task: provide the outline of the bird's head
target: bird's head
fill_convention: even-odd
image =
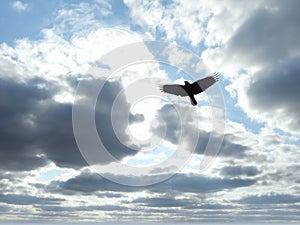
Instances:
[[[188,81],[184,81],[185,85],[189,85],[190,83]]]

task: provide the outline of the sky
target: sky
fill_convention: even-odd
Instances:
[[[106,223],[110,224],[130,223],[205,224],[209,222],[215,224],[262,224],[266,223],[283,224],[300,222],[300,100],[300,23],[300,1],[292,0],[216,1],[192,0],[188,1],[170,0],[154,1],[130,0],[97,0],[89,1],[79,0],[27,1],[1,0],[0,6],[0,224],[45,223]],[[159,85],[200,79],[215,71],[220,72],[220,80],[206,92],[197,95],[198,106],[191,106],[189,99],[164,94],[159,91]]]

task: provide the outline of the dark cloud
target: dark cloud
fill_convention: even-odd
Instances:
[[[222,141],[218,155],[218,157],[232,158],[237,159],[242,159],[247,157],[250,155],[246,152],[251,149],[250,148],[246,146],[232,142],[232,139],[233,135],[224,135],[223,141]],[[211,155],[210,151],[206,152],[205,151],[210,138],[211,133],[206,132],[202,130],[198,130],[199,138],[194,153],[202,155],[205,152],[206,155]]]
[[[136,122],[143,119],[143,115],[139,114],[133,116],[131,113],[127,114],[130,109],[130,105],[128,104],[124,95],[118,97],[122,99],[118,103],[118,110],[113,110],[113,105],[114,101],[118,96],[121,90],[122,90],[122,86],[117,82],[105,82],[104,86],[100,93],[96,106],[96,122],[98,134],[107,150],[109,151],[112,156],[119,160],[126,156],[135,154],[138,152],[129,147],[138,147],[132,145],[129,137],[125,131],[127,127],[130,122]],[[114,116],[114,123],[115,127],[112,126],[112,113]],[[118,138],[116,135],[116,131],[113,129],[118,129]],[[105,163],[110,163],[108,162],[102,162]],[[126,147],[124,144],[125,141]]]
[[[183,207],[191,204],[195,204],[190,201],[191,200],[185,199],[178,199],[167,197],[154,197],[150,198],[140,198],[136,199],[131,202],[132,203],[139,205],[150,207]]]
[[[1,158],[4,162],[0,165],[9,170],[31,170],[45,165],[50,160],[61,166],[81,166],[86,165],[77,148],[72,131],[71,114],[72,104],[61,104],[53,100],[54,95],[59,91],[58,86],[41,79],[38,80],[30,80],[26,83],[20,83],[10,80],[3,80],[0,82],[1,88],[1,97],[0,102],[2,110],[0,119],[4,121],[1,125],[0,130],[1,134]],[[43,85],[46,88],[38,88]]]
[[[39,152],[35,147],[35,128],[32,121],[36,113],[39,109],[39,104],[52,96],[50,89],[41,89],[36,86],[36,81],[30,81],[26,84],[15,82],[11,80],[2,80],[0,82],[0,138],[0,169],[12,171],[15,170],[30,170],[45,165],[47,161],[44,156],[38,156]]]
[[[162,197],[151,197],[145,198],[143,197],[135,199],[134,200],[129,202],[124,202],[127,203],[134,203],[135,206],[152,207],[165,209],[174,208],[180,208],[186,210],[184,213],[188,213],[188,210],[218,210],[220,213],[220,210],[229,209],[233,209],[234,207],[230,205],[214,204],[206,204],[200,203],[204,200],[201,200],[193,198],[176,198],[173,196],[166,196]],[[154,209],[152,209],[148,211],[150,212]],[[164,211],[159,211],[162,212]]]
[[[255,108],[258,112],[262,113],[267,112],[270,114],[275,113],[279,110],[283,112],[280,113],[289,119],[289,123],[287,119],[285,122],[288,122],[289,128],[298,132],[300,128],[300,121],[299,117],[300,105],[299,99],[300,93],[299,84],[300,86],[300,67],[299,62],[300,58],[295,58],[286,61],[280,62],[259,72],[259,74],[256,74],[256,78],[251,84],[247,92],[249,100],[249,104]]]
[[[100,198],[111,198],[109,199],[116,198],[120,198],[125,196],[121,193],[111,192],[99,192],[101,193],[97,193],[96,196]]]
[[[256,181],[252,179],[230,179],[218,178],[206,177],[198,175],[191,175],[177,174],[170,179],[159,186],[154,186],[153,189],[159,191],[164,191],[171,190],[180,192],[185,193],[208,193],[221,191],[227,189],[233,189],[241,187],[245,187],[250,186],[256,183]]]
[[[57,103],[53,98],[62,89],[58,84],[48,82],[42,79],[34,79],[21,83],[7,79],[1,79],[0,84],[0,156],[0,169],[4,169],[10,171],[17,171],[32,170],[45,165],[50,161],[61,167],[66,167],[79,168],[87,165],[78,148],[73,134],[72,121],[72,105],[67,103]],[[96,109],[96,120],[99,134],[105,145],[112,155],[119,159],[125,156],[137,153],[119,142],[112,127],[111,120],[111,109],[113,101],[119,93],[121,86],[117,82],[107,83],[99,100]],[[122,96],[122,108],[116,118],[119,126],[118,129],[122,129],[123,139],[130,141],[128,136],[124,132],[126,128],[128,119],[124,111],[129,110],[129,106],[126,102],[125,96]],[[131,115],[131,120],[134,121],[143,119],[143,115]],[[77,83],[76,81],[70,79],[70,84],[75,88]]]
[[[206,204],[196,205],[196,207],[186,206],[183,208],[188,209],[199,209],[212,210],[216,210],[220,212],[220,210],[232,209],[236,208],[234,206],[227,204],[229,205],[219,204],[214,203],[216,204],[214,204],[208,203]]]
[[[108,180],[97,174],[93,173],[94,174],[88,173],[81,173],[81,174],[64,182],[65,181],[52,181],[48,186],[44,187],[47,191],[54,192],[58,192],[66,194],[76,194],[78,193],[90,195],[88,194],[98,194],[95,192],[99,191],[120,192],[131,192],[143,190],[141,188],[137,187],[132,187],[120,185]]]
[[[182,106],[178,105],[177,110],[181,112],[179,114],[172,105],[166,104],[162,108],[158,110],[157,115],[158,118],[162,119],[165,123],[158,126],[153,129],[153,133],[158,136],[162,135],[164,129],[164,125],[166,125],[166,134],[165,139],[174,144],[178,144],[182,142],[186,143],[187,149],[195,149],[195,154],[203,154],[205,150],[209,140],[211,133],[205,131],[198,128],[197,124],[201,119],[205,120],[205,118],[199,118],[195,117],[195,111],[190,107]],[[233,135],[225,135],[222,143],[220,147],[220,151],[219,156],[226,157],[243,158],[247,156],[247,151],[249,148],[243,145],[232,142]],[[188,143],[195,143],[191,139],[199,137],[198,141],[195,146],[190,146],[192,145]],[[180,115],[184,115],[181,119]],[[183,126],[181,122],[185,124]]]
[[[289,194],[282,194],[270,193],[272,194],[258,196],[260,195],[249,196],[237,201],[238,203],[243,204],[256,204],[254,205],[263,204],[284,204],[299,203],[300,201],[300,196],[297,196]]]
[[[6,205],[2,205],[0,206],[0,210],[2,213],[6,213],[11,211],[12,209],[12,207]]]
[[[300,43],[300,31],[299,27],[300,15],[299,13],[300,1],[289,1],[285,2],[278,0],[268,0],[261,3],[261,7],[258,7],[239,27],[232,37],[222,48],[226,56],[226,60],[232,60],[231,63],[239,62],[244,68],[258,66],[260,69],[251,79],[249,88],[246,90],[246,96],[249,100],[248,107],[251,112],[256,114],[261,120],[268,121],[278,128],[282,129],[286,131],[299,132],[300,124],[299,114],[300,106],[299,100],[300,93],[299,89],[300,79],[298,74],[300,73],[299,59]],[[272,122],[273,117],[277,123]]]
[[[75,194],[79,193],[84,194],[94,194],[98,191],[123,192],[134,192],[148,190],[152,192],[161,193],[165,193],[172,189],[173,192],[186,193],[202,193],[202,194],[221,191],[227,189],[232,189],[254,185],[256,181],[252,179],[231,179],[213,178],[196,175],[177,174],[168,180],[161,183],[145,187],[132,187],[120,185],[106,179],[97,174],[83,173],[79,175],[66,181],[53,181],[48,185],[44,188],[48,191],[56,193],[57,192],[67,194]]]
[[[158,136],[162,136],[163,135],[163,131],[166,130],[166,134],[165,139],[172,143],[177,144],[179,143],[181,136],[180,130],[182,126],[181,127],[181,122],[188,123],[188,121],[182,121],[179,114],[174,106],[169,104],[165,104],[164,106],[157,111],[157,118],[161,119],[164,123],[159,124],[157,127],[153,128],[152,132],[156,135]],[[183,109],[179,107],[181,106],[177,106],[177,109]],[[189,108],[186,108],[187,111],[190,111]]]
[[[44,211],[57,212],[80,212],[99,211],[125,211],[129,209],[126,207],[115,205],[100,205],[92,206],[94,205],[84,206],[59,206],[43,205],[39,205],[35,207]]]
[[[0,194],[0,202],[1,202],[14,205],[24,205],[43,204],[57,204],[65,200],[62,199],[54,198],[49,198],[32,196],[26,195],[11,194],[3,195],[5,194]]]
[[[226,167],[222,168],[221,173],[221,175],[225,176],[234,177],[244,175],[250,177],[255,176],[259,174],[259,170],[254,166],[244,166],[246,167],[238,166],[228,166],[230,167]]]
[[[129,123],[131,124],[141,122],[145,121],[143,120],[145,119],[143,114],[130,114],[129,117]]]
[[[229,42],[227,48],[229,54],[233,56],[237,57],[241,60],[245,59],[248,63],[263,64],[269,63],[274,64],[280,59],[284,59],[292,55],[299,50],[299,39],[300,35],[299,24],[300,16],[298,11],[300,4],[298,1],[293,1],[283,2],[279,0],[271,1],[264,1],[261,7],[257,8],[244,23],[239,28],[235,33]]]
[[[57,166],[62,167],[69,167],[78,168],[87,165],[77,147],[73,133],[72,126],[72,104],[63,104],[57,103],[52,100],[49,100],[46,105],[46,106],[42,108],[39,115],[35,121],[37,130],[35,136],[37,145],[40,149],[46,156],[50,160],[54,162]]]

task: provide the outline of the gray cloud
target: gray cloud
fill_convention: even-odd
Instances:
[[[112,125],[111,120],[112,111],[113,103],[122,89],[121,85],[117,82],[106,82],[101,91],[96,106],[96,118],[95,118],[98,134],[107,150],[109,151],[112,156],[119,160],[128,155],[133,155],[137,153],[137,151],[130,148],[130,146],[134,147],[133,146],[130,141],[130,137],[126,133],[125,131],[129,122],[136,122],[144,119],[143,115],[139,114],[135,115],[129,114],[129,119],[126,114],[130,109],[130,105],[128,104],[124,95],[121,95],[121,100],[118,105],[118,110],[114,110],[115,119],[114,123],[119,131],[118,132],[118,137],[116,136],[115,131]],[[126,142],[127,146],[126,146],[119,141]]]
[[[221,210],[232,209],[236,208],[235,207],[231,205],[228,204],[228,205],[213,203],[214,204],[208,203],[206,204],[196,205],[196,207],[185,206],[184,208],[189,209],[200,209],[217,210],[219,212],[221,212]]]
[[[179,144],[180,141],[185,142],[188,147],[186,149],[195,149],[195,154],[203,154],[205,150],[208,143],[210,137],[210,133],[198,128],[197,126],[199,118],[196,118],[194,117],[195,113],[190,107],[177,105],[177,110],[184,112],[185,117],[182,123],[184,123],[184,127],[180,125],[181,119],[175,109],[172,105],[167,104],[157,111],[157,117],[162,119],[166,125],[166,134],[165,139],[174,144]],[[221,145],[219,156],[224,157],[245,158],[247,154],[248,147],[240,144],[235,143],[231,142],[233,135],[225,135],[223,141]],[[164,128],[164,123],[152,130],[155,135],[162,135]],[[196,146],[192,146],[188,143],[195,143],[189,139],[199,136],[198,143],[197,141]],[[205,120],[205,118],[200,118],[201,119]]]
[[[73,133],[72,124],[72,105],[67,103],[59,103],[53,100],[54,95],[61,91],[61,87],[56,84],[50,83],[42,79],[34,79],[21,83],[7,79],[0,81],[0,134],[1,138],[0,143],[0,169],[12,171],[17,171],[32,170],[45,165],[51,160],[61,167],[66,167],[79,168],[87,165],[77,147]],[[119,142],[115,134],[110,121],[110,112],[113,100],[122,88],[117,82],[108,83],[105,85],[103,93],[99,99],[96,109],[96,122],[98,126],[98,132],[104,143],[112,155],[119,159],[125,156],[137,153]],[[125,114],[121,111],[117,116],[119,128],[125,130],[128,118],[125,118]],[[122,108],[125,112],[129,107],[123,95]],[[132,115],[132,121],[142,119],[141,115]],[[76,88],[77,80],[70,80],[70,85]],[[129,140],[124,131],[124,137],[122,138]]]
[[[263,180],[265,180],[271,182],[276,182],[280,180],[280,181],[290,183],[299,184],[300,182],[300,178],[298,174],[298,171],[300,171],[300,165],[295,165],[291,164],[281,168],[276,169],[276,170],[266,174],[260,178]]]
[[[272,1],[268,0],[263,2],[262,7],[257,8],[243,24],[239,28],[234,34],[226,47],[229,55],[237,57],[241,60],[244,60],[251,64],[269,64],[275,65],[279,59],[285,59],[295,53],[299,47],[300,30],[298,29],[300,17],[298,10],[300,6],[299,1],[293,1],[283,2],[279,0]]]
[[[80,212],[99,211],[125,211],[129,209],[126,207],[115,205],[100,205],[92,206],[94,205],[84,206],[59,206],[43,205],[39,205],[35,207],[44,211],[55,212]]]
[[[291,130],[300,131],[300,121],[299,117],[300,105],[299,99],[300,93],[300,76],[297,75],[300,73],[300,67],[299,62],[300,58],[293,58],[265,69],[256,74],[256,80],[253,81],[247,91],[247,94],[250,102],[248,103],[261,113],[268,112],[270,115],[280,109],[282,114],[290,120],[287,124]]]
[[[220,147],[220,151],[219,152],[218,157],[231,158],[237,159],[241,159],[251,156],[246,152],[251,149],[250,148],[246,146],[232,142],[231,140],[233,135],[225,135]],[[199,131],[199,137],[200,137],[196,146],[195,151],[194,153],[199,154],[203,154],[205,150],[209,140],[211,134],[207,132],[200,130]],[[206,154],[210,154],[209,151],[208,153],[204,153]]]
[[[62,199],[54,198],[49,198],[32,196],[26,195],[11,194],[3,195],[5,194],[0,194],[0,202],[1,202],[14,205],[24,205],[43,204],[57,204],[65,200]]]
[[[35,136],[37,145],[46,156],[50,160],[54,162],[61,167],[69,167],[78,168],[87,165],[78,149],[73,135],[71,115],[72,115],[72,104],[60,104],[50,100],[47,104],[42,110],[38,117],[35,121],[37,130]]]
[[[189,175],[177,174],[169,180],[165,182],[160,186],[154,187],[152,188],[160,188],[156,190],[166,191],[171,189],[175,191],[186,193],[188,192],[193,193],[208,193],[221,191],[227,189],[232,189],[254,185],[256,181],[252,179],[235,179],[215,178],[207,177],[196,175]]]
[[[0,128],[1,136],[1,152],[3,163],[0,165],[9,170],[31,170],[45,165],[49,160],[53,161],[60,166],[81,166],[86,165],[78,150],[72,133],[71,114],[71,104],[61,104],[54,101],[53,97],[57,92],[59,87],[39,78],[38,80],[30,80],[26,83],[20,83],[10,80],[1,80],[1,96],[0,103],[2,107],[1,116],[2,123]],[[39,86],[45,86],[45,88],[39,88]]]
[[[254,166],[244,166],[246,167],[238,166],[228,166],[230,167],[226,167],[222,168],[221,173],[221,175],[226,176],[234,176],[232,177],[244,175],[250,177],[255,176],[259,174],[259,170]]]
[[[83,173],[64,182],[62,181],[52,181],[49,185],[39,188],[44,188],[48,191],[56,193],[57,192],[67,194],[75,194],[79,193],[88,195],[96,193],[98,191],[123,192],[134,192],[148,190],[152,192],[161,193],[165,193],[171,190],[175,192],[184,193],[202,193],[202,194],[221,191],[227,189],[232,189],[254,185],[256,181],[253,179],[230,179],[214,178],[206,177],[198,175],[193,175],[177,174],[168,180],[164,182],[157,184],[145,187],[132,187],[120,185],[110,181],[98,175],[98,174]]]
[[[161,208],[162,210],[172,208],[179,208],[183,209],[185,213],[188,213],[188,210],[217,210],[221,211],[219,210],[233,209],[234,207],[230,205],[214,204],[203,203],[204,200],[198,200],[200,199],[190,197],[185,199],[181,198],[176,198],[173,196],[165,196],[161,197],[153,197],[145,198],[143,197],[132,200],[134,201],[126,202],[123,203],[133,203],[140,206],[146,207],[150,207]],[[150,212],[154,209],[152,209],[148,211]],[[162,212],[164,211],[159,211]]]
[[[2,205],[0,206],[0,210],[3,214],[4,213],[8,212],[12,210],[12,207],[6,205]]]
[[[129,117],[129,123],[131,124],[141,122],[145,121],[143,120],[145,119],[143,114],[130,114]]]
[[[254,205],[261,204],[284,204],[299,203],[300,201],[300,197],[298,196],[293,195],[289,194],[280,194],[272,193],[268,195],[264,195],[258,196],[259,195],[249,196],[237,201],[238,203],[243,204],[256,204]]]
[[[157,127],[152,130],[152,132],[156,135],[161,136],[164,130],[164,126],[166,126],[166,134],[165,139],[172,143],[177,144],[179,143],[181,135],[180,131],[181,127],[180,121],[181,123],[181,119],[178,114],[178,113],[173,105],[169,104],[165,104],[162,108],[157,111],[157,117],[164,121],[164,124],[161,124]],[[181,106],[177,106],[177,109],[183,109],[179,107]],[[189,108],[186,108],[187,111],[190,111]],[[183,122],[187,123],[189,121],[182,121]]]
[[[131,202],[132,203],[144,206],[151,207],[183,207],[188,205],[193,204],[190,200],[184,199],[177,199],[170,197],[154,197],[150,198],[140,198],[136,199]]]
[[[143,190],[141,188],[137,187],[130,187],[117,184],[108,180],[97,174],[93,173],[94,174],[88,173],[81,173],[81,174],[64,182],[62,181],[53,181],[48,185],[45,187],[39,185],[36,187],[42,187],[51,192],[58,192],[71,195],[79,193],[88,195],[96,193],[98,191],[122,192],[131,192]]]
[[[300,71],[299,63],[300,37],[299,21],[300,19],[299,11],[300,3],[297,1],[289,1],[285,2],[278,0],[271,1],[267,0],[262,2],[260,7],[253,11],[243,24],[241,24],[229,41],[219,49],[225,54],[226,61],[233,64],[240,63],[240,66],[245,68],[250,67],[257,66],[261,69],[251,77],[250,84],[247,90],[240,90],[246,93],[239,93],[239,97],[245,95],[249,101],[245,109],[248,114],[263,121],[267,121],[273,127],[282,129],[291,132],[299,132],[300,123],[299,114],[300,104],[298,100],[300,95],[299,87],[300,81],[298,75]],[[240,99],[242,105],[244,105],[245,99]],[[280,118],[288,118],[283,120]]]
[[[34,136],[35,131],[33,126],[30,121],[32,115],[34,115],[38,109],[38,104],[46,99],[52,97],[51,90],[48,90],[39,89],[36,85],[36,83],[42,82],[37,80],[29,81],[27,85],[9,80],[1,80],[0,83],[0,127],[0,137],[1,135],[0,144],[0,169],[10,170],[30,170],[45,165],[48,161],[42,156],[38,156],[39,152],[35,147]]]

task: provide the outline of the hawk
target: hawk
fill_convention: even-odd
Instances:
[[[161,90],[163,92],[179,96],[189,96],[192,105],[197,105],[197,102],[194,96],[195,95],[200,93],[204,91],[215,83],[219,80],[219,73],[215,72],[209,76],[194,82],[192,84],[187,81],[184,81],[185,85],[173,84],[162,85]]]

